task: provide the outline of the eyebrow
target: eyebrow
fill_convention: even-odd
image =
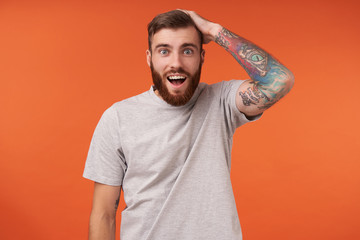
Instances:
[[[185,43],[181,45],[181,48],[188,47],[192,47],[196,49],[197,50],[198,50],[198,46],[192,43]],[[154,49],[156,50],[156,49],[164,47],[166,48],[170,48],[172,47],[168,44],[164,44],[160,43],[161,44],[157,44]]]
[[[168,44],[159,44],[157,45],[156,45],[154,49],[157,49],[162,47],[169,48],[170,48],[170,45]]]
[[[182,48],[187,47],[192,47],[196,49],[197,50],[198,50],[198,46],[192,43],[185,43],[181,45]]]

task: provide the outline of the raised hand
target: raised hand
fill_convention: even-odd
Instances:
[[[204,39],[204,43],[215,42],[221,46],[230,53],[245,70],[251,78],[241,85],[236,96],[236,101],[238,109],[249,116],[253,116],[259,114],[270,107],[290,91],[294,83],[294,76],[287,68],[267,52],[251,42],[222,27],[221,25],[214,23],[203,18],[193,11],[179,9],[189,15],[193,20],[198,28],[202,32]]]
[[[198,29],[202,32],[203,36],[204,44],[206,44],[210,42],[211,41],[215,41],[215,38],[219,31],[221,31],[222,27],[218,24],[207,20],[197,14],[196,12],[187,10],[179,9],[178,9],[188,14],[192,19],[195,23]]]

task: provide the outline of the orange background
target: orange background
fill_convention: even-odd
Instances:
[[[92,196],[93,183],[81,177],[92,133],[103,111],[113,103],[150,89],[151,79],[145,56],[147,45],[146,24],[158,13],[177,8],[191,9],[208,19],[220,23],[234,32],[251,40],[270,52],[295,73],[295,86],[288,96],[266,112],[260,121],[241,127],[234,137],[232,180],[245,240],[282,239],[360,239],[360,188],[359,87],[360,4],[356,1],[306,0],[294,2],[282,0],[236,1],[222,0],[192,1],[148,1],[20,1],[0,0],[0,187],[0,239],[86,239]],[[207,52],[201,80],[210,83],[233,79],[247,79],[246,73],[226,51],[212,43],[205,46]],[[120,209],[125,208],[122,201]]]

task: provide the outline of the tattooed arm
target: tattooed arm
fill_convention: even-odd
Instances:
[[[184,11],[190,15],[199,29],[203,34],[205,43],[212,41],[217,43],[229,52],[246,71],[251,79],[243,83],[239,88],[237,92],[236,101],[237,108],[248,116],[253,116],[258,115],[278,101],[290,91],[294,83],[294,76],[286,67],[268,53],[251,42],[233,33],[219,25],[206,20],[202,18],[194,12],[190,11]]]
[[[89,232],[89,240],[115,240],[116,218],[116,214],[119,202],[120,194],[120,186],[111,186],[98,183],[95,183],[94,188],[93,204],[91,213],[90,217]]]

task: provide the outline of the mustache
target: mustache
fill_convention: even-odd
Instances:
[[[169,74],[184,74],[188,76],[190,76],[190,73],[189,73],[182,68],[180,67],[176,69],[172,69],[164,73],[164,77],[165,76]]]

